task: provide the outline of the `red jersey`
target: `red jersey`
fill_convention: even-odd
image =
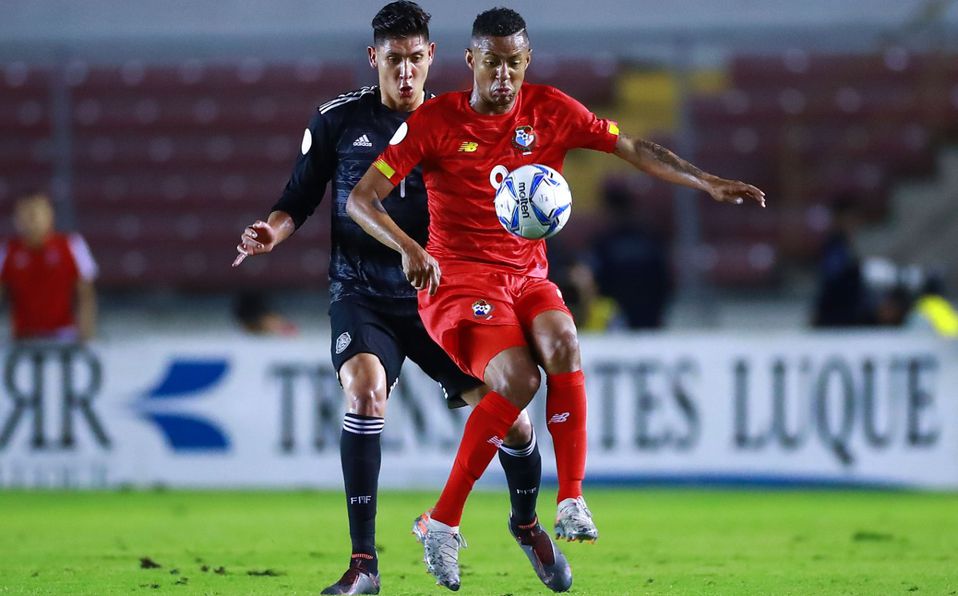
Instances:
[[[14,239],[0,246],[0,280],[10,301],[14,337],[18,339],[35,338],[73,338],[77,334],[74,312],[76,286],[79,280],[92,280],[96,274],[96,265],[86,243],[80,236],[54,233],[40,247],[30,248],[19,239]]]
[[[428,196],[430,221],[427,251],[440,262],[443,271],[481,264],[498,271],[535,277],[546,277],[548,270],[544,240],[529,240],[510,234],[499,224],[494,205],[494,197],[500,182],[511,171],[523,165],[535,163],[549,166],[561,172],[565,156],[570,149],[586,148],[613,153],[618,136],[618,125],[612,121],[600,119],[577,101],[553,87],[524,83],[511,112],[499,115],[485,115],[475,112],[470,105],[470,91],[448,93],[427,101],[400,126],[387,148],[373,164],[396,185],[420,162]]]

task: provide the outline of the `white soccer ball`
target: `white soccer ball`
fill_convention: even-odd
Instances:
[[[523,165],[509,173],[502,181],[496,193],[495,200],[496,213],[500,222],[506,230],[518,236],[532,240],[549,238],[561,230],[570,217],[572,197],[568,184],[561,174],[548,166],[537,164]]]

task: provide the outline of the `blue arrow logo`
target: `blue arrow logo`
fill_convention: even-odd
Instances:
[[[166,406],[167,400],[196,399],[220,382],[229,370],[228,361],[219,359],[174,359],[169,365],[163,377],[135,403],[141,417],[157,425],[170,447],[175,451],[226,451],[229,447],[229,439],[220,427],[208,420],[192,414],[188,415],[171,412]]]

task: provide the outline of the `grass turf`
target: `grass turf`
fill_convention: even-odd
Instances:
[[[575,569],[574,594],[958,594],[958,495],[887,492],[802,492],[619,490],[590,490],[588,497],[602,535],[597,544],[560,544]],[[103,594],[124,593],[231,594],[315,594],[343,572],[350,551],[342,496],[335,492],[132,492],[112,493],[0,492],[0,594]],[[503,493],[478,492],[471,497],[461,529],[471,545],[461,553],[463,594],[547,594],[506,530],[507,498]],[[380,497],[378,537],[384,594],[445,594],[424,571],[420,548],[408,531],[412,519],[436,497],[433,493],[385,492]],[[539,511],[551,519],[554,494],[543,493]]]

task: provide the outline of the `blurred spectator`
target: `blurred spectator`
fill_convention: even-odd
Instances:
[[[907,322],[909,327],[917,329],[924,328],[932,331],[943,337],[954,339],[958,338],[958,312],[955,308],[945,297],[944,286],[941,276],[932,274],[927,279],[908,316]]]
[[[853,202],[847,197],[841,197],[831,205],[831,227],[823,246],[819,262],[818,289],[812,323],[814,327],[843,327],[864,325],[869,323],[868,296],[862,275],[860,260],[854,248],[853,239],[859,222]]]
[[[584,261],[577,261],[566,271],[566,282],[563,286],[563,298],[575,317],[576,325],[580,331],[591,332],[601,332],[625,327],[625,321],[618,304],[614,299],[601,295],[591,268]]]
[[[253,291],[244,291],[236,296],[233,307],[233,313],[240,326],[248,333],[258,335],[269,335],[290,336],[298,334],[297,326],[291,322],[272,308],[266,298],[261,292]]]
[[[661,238],[640,220],[628,189],[618,185],[610,185],[605,190],[603,200],[609,222],[608,226],[593,243],[595,275],[601,293],[612,298],[621,307],[627,326],[632,329],[660,328],[663,324],[665,311],[671,292],[671,282],[667,251]]]
[[[96,299],[93,281],[97,272],[97,266],[86,243],[80,235],[59,233],[55,230],[53,205],[45,194],[38,193],[26,196],[16,201],[14,207],[14,225],[17,236],[0,245],[0,293],[9,296],[13,338],[19,340],[29,339],[88,340],[94,336],[96,312]]]

